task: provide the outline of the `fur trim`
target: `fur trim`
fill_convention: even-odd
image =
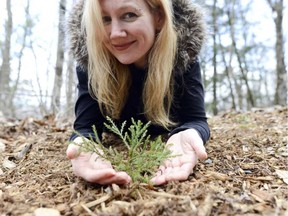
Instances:
[[[206,39],[206,25],[204,19],[204,14],[203,9],[199,6],[191,2],[191,0],[172,0],[172,3],[175,17],[174,22],[178,35],[178,45],[177,58],[175,66],[175,70],[185,71],[189,63],[196,61],[198,55]],[[77,63],[80,66],[87,68],[88,62],[88,56],[86,44],[85,33],[84,29],[81,23],[84,5],[85,0],[78,0],[78,1],[73,8],[70,14],[67,25],[67,29],[69,37],[69,48]]]

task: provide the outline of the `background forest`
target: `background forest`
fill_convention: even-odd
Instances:
[[[209,34],[206,46],[203,48],[200,59],[202,64],[203,80],[206,91],[206,105],[209,115],[215,115],[220,112],[232,109],[243,111],[249,110],[254,107],[268,107],[276,105],[287,106],[287,57],[287,35],[288,15],[288,1],[280,0],[203,0],[194,2],[202,4],[206,9]],[[74,104],[77,98],[75,70],[75,63],[68,53],[67,37],[63,27],[71,8],[76,0],[45,1],[41,0],[0,0],[0,26],[1,30],[0,41],[0,116],[22,118],[29,116],[40,117],[50,114],[55,114],[59,118],[74,118]]]

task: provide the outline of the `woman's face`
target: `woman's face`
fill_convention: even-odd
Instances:
[[[107,36],[104,41],[105,47],[123,64],[134,64],[139,67],[145,67],[147,61],[147,57],[150,49],[153,45],[155,40],[156,28],[159,29],[161,22],[160,16],[156,13],[151,11],[145,0],[99,0],[102,11],[102,17]]]

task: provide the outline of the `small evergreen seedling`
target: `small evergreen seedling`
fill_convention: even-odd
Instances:
[[[149,183],[150,179],[163,161],[172,157],[171,151],[166,148],[161,136],[159,136],[155,139],[151,139],[150,135],[147,134],[147,129],[151,123],[149,122],[144,125],[140,120],[136,121],[132,118],[132,125],[129,127],[127,132],[124,132],[126,121],[121,125],[120,130],[116,125],[111,118],[107,117],[109,124],[104,124],[107,129],[108,129],[119,137],[125,146],[125,151],[118,151],[114,146],[105,147],[100,140],[95,126],[93,126],[93,130],[96,142],[93,141],[92,137],[91,135],[89,140],[83,137],[83,141],[80,145],[80,151],[89,152],[95,152],[101,158],[110,162],[116,171],[124,171],[131,177],[134,183],[142,183],[140,182]]]

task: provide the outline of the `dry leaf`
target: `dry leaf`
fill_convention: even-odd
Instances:
[[[281,178],[288,186],[288,171],[284,170],[276,170],[276,173],[280,179]]]

